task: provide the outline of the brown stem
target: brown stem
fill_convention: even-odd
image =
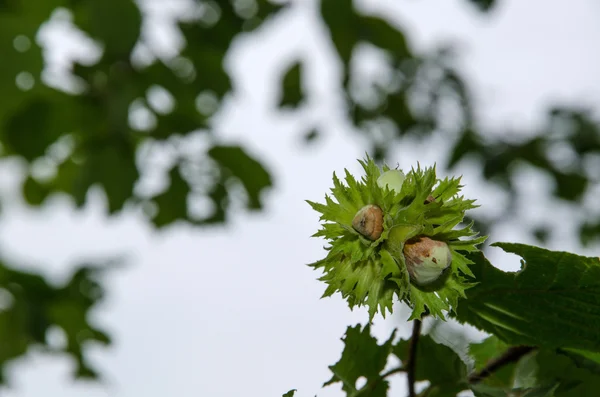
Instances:
[[[535,349],[535,347],[527,346],[515,346],[508,349],[500,356],[491,361],[480,371],[469,376],[468,380],[470,384],[476,384],[485,379],[504,366],[517,361],[522,357]]]
[[[408,385],[409,397],[416,397],[415,389],[416,363],[417,347],[422,325],[422,320],[416,319],[413,324],[413,328],[410,342],[408,356],[408,360],[406,364],[407,372]]]

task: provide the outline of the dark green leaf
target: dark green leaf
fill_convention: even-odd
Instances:
[[[41,276],[12,269],[0,263],[0,291],[3,295],[3,300],[8,298],[11,304],[0,312],[0,377],[0,383],[5,383],[4,370],[7,363],[26,353],[28,348],[35,346],[71,356],[75,360],[76,366],[74,376],[79,377],[96,377],[96,372],[86,357],[85,348],[91,343],[110,344],[110,337],[103,331],[89,323],[89,312],[102,300],[104,292],[96,277],[107,267],[88,265],[79,267],[64,285],[57,287],[52,285]],[[66,342],[64,346],[48,344],[47,333],[52,328],[57,328],[65,334]]]
[[[100,184],[104,189],[108,202],[108,209],[111,214],[121,210],[127,200],[132,197],[134,183],[138,180],[139,174],[135,161],[135,153],[128,142],[118,138],[114,140],[104,140],[96,142],[90,141],[85,148],[86,157],[77,180],[79,205],[84,205],[85,192],[96,183]]]
[[[474,360],[475,364],[475,371],[481,371],[489,361],[499,356],[507,350],[510,346],[500,340],[495,336],[491,336],[479,343],[472,343],[469,348],[469,353]],[[512,379],[514,371],[514,364],[504,366],[487,378],[485,380],[486,384],[493,386],[508,387],[512,385]]]
[[[356,30],[362,32],[361,39],[369,42],[389,52],[395,59],[411,58],[412,55],[407,43],[403,31],[398,28],[391,25],[390,22],[380,18],[371,16],[364,16],[359,19],[360,23]]]
[[[152,220],[156,227],[161,227],[166,226],[176,221],[188,219],[187,204],[188,195],[190,192],[190,188],[186,180],[183,179],[178,166],[174,166],[169,173],[170,179],[170,185],[164,192],[152,198],[157,207],[157,211]]]
[[[283,397],[294,397],[296,391],[298,390],[295,389],[293,389],[291,390],[286,393],[281,396]]]
[[[541,350],[537,355],[538,372],[536,377],[541,384],[558,384],[553,396],[556,397],[596,397],[600,388],[600,373],[598,364],[590,365],[596,370],[590,371],[590,366],[584,366],[581,362],[576,362],[566,355],[546,350]]]
[[[358,20],[359,16],[355,13],[352,0],[320,0],[321,4],[321,13],[324,21],[328,27],[331,38],[346,68],[350,61],[353,50],[359,39],[357,32]]]
[[[94,38],[103,42],[105,54],[110,60],[128,60],[130,54],[140,35],[141,21],[141,16],[140,11],[134,1],[130,0],[105,0],[101,1],[89,0],[79,0],[74,8],[75,19],[75,23]]]
[[[465,364],[455,352],[447,346],[437,343],[428,335],[424,335],[419,338],[417,346],[417,350],[415,362],[416,366],[415,377],[416,381],[430,381],[431,387],[430,396],[447,397],[454,396],[459,392],[467,387],[467,369]],[[401,340],[394,347],[393,353],[405,364],[408,360],[409,348],[410,340]]]
[[[472,3],[482,11],[486,12],[491,10],[494,6],[496,4],[496,0],[468,0]]]
[[[297,62],[290,66],[290,68],[285,73],[282,80],[282,95],[278,105],[281,107],[296,107],[300,104],[304,97],[302,85],[302,63]]]
[[[43,184],[40,183],[30,176],[29,175],[23,183],[22,192],[23,196],[29,205],[38,206],[44,202],[51,192],[49,188]]]
[[[258,161],[248,155],[243,148],[236,146],[214,146],[208,151],[208,155],[217,163],[226,177],[234,177],[243,185],[248,195],[248,200],[247,207],[250,209],[258,209],[262,208],[261,198],[260,195],[266,189],[272,186],[271,178],[269,174]]]
[[[571,201],[578,199],[586,190],[588,183],[588,179],[584,176],[573,173],[565,173],[557,171],[553,171],[552,174],[556,182],[555,194],[560,198]]]
[[[466,156],[471,153],[476,153],[482,151],[481,144],[476,137],[474,131],[468,129],[463,131],[462,132],[460,138],[452,150],[450,157],[448,161],[448,167],[451,168],[457,164],[461,160]]]
[[[30,161],[35,159],[44,155],[47,148],[57,140],[61,135],[66,133],[71,125],[66,119],[68,119],[68,115],[61,113],[60,108],[54,107],[52,102],[41,98],[33,98],[21,108],[14,112],[10,118],[8,119],[1,138],[11,152],[19,155]]]
[[[555,396],[554,392],[558,386],[556,385],[547,385],[528,388],[517,388],[513,389],[494,386],[490,386],[485,384],[477,384],[470,387],[476,397],[505,397],[509,396],[516,397],[553,397]]]
[[[388,389],[388,382],[381,378],[380,374],[387,362],[388,357],[392,350],[392,342],[395,335],[395,331],[391,336],[384,344],[379,345],[374,337],[370,333],[370,326],[368,325],[361,329],[360,325],[353,327],[348,327],[345,338],[343,339],[345,346],[340,360],[336,364],[329,367],[333,374],[332,378],[323,385],[326,386],[338,382],[342,382],[342,388],[348,395],[352,395],[357,392],[356,383],[359,377],[365,377],[367,380],[364,390],[368,391],[368,396],[373,397],[385,397]]]
[[[506,273],[492,266],[480,252],[469,256],[476,263],[471,267],[479,284],[467,291],[467,298],[460,303],[457,315],[459,321],[466,322],[495,335],[507,343],[540,346],[552,348],[574,348],[599,352],[600,346],[600,260],[596,258],[584,257],[565,252],[555,252],[535,247],[520,244],[496,243],[507,252],[514,253],[524,258],[522,271],[515,273]]]

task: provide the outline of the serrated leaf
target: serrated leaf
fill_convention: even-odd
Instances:
[[[466,366],[459,356],[450,348],[436,342],[428,335],[422,335],[418,340],[415,364],[415,381],[430,381],[431,389],[428,395],[439,397],[445,396],[450,397],[463,390],[467,387],[467,370]],[[410,340],[401,340],[393,347],[393,353],[406,365],[408,360]]]
[[[392,343],[395,336],[395,330],[388,340],[381,345],[378,344],[376,339],[370,334],[370,325],[362,327],[358,325],[354,327],[348,327],[344,340],[344,348],[341,359],[335,364],[329,367],[333,374],[332,378],[323,385],[326,386],[338,382],[342,382],[342,388],[348,396],[352,395],[357,392],[356,383],[359,377],[364,377],[368,380],[365,388],[368,388],[370,397],[385,397],[387,392],[388,386],[387,380],[381,379],[380,373],[386,365],[389,354],[392,352]]]
[[[518,272],[504,272],[492,266],[481,253],[472,253],[468,257],[476,263],[471,268],[479,283],[467,292],[467,299],[463,300],[457,313],[457,319],[461,322],[466,322],[495,335],[507,343],[541,346],[552,348],[575,348],[596,352],[600,351],[600,264],[599,258],[584,257],[565,252],[555,252],[521,244],[498,243],[494,244],[510,253],[515,253],[523,258],[523,268]]]

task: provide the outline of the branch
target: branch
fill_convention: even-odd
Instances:
[[[469,376],[468,380],[470,384],[477,384],[491,375],[503,367],[511,363],[516,362],[525,355],[534,350],[536,347],[526,346],[515,346],[508,349],[500,356],[491,361],[480,371]]]
[[[409,346],[408,359],[406,364],[408,384],[409,397],[416,397],[415,389],[416,363],[417,347],[422,325],[422,320],[416,319],[413,324],[413,328],[410,342]]]

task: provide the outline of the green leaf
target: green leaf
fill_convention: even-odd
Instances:
[[[552,348],[575,348],[596,352],[600,351],[600,264],[599,258],[584,257],[565,252],[555,252],[521,244],[498,243],[494,244],[511,253],[515,253],[523,258],[523,266],[521,271],[514,273],[504,272],[492,266],[481,253],[474,253],[469,256],[475,264],[472,269],[479,283],[474,287],[467,291],[467,298],[462,301],[456,318],[461,322],[466,322],[497,336],[507,343],[540,346]]]
[[[470,387],[476,397],[505,397],[509,396],[520,397],[555,397],[554,393],[558,386],[559,385],[550,385],[538,386],[530,388],[514,388],[514,389],[491,386],[484,384],[477,384]]]
[[[386,365],[388,357],[392,350],[392,342],[395,336],[395,330],[388,340],[381,345],[378,344],[376,339],[370,334],[370,326],[368,325],[361,329],[361,325],[357,325],[356,327],[348,327],[344,340],[344,348],[341,359],[334,365],[328,367],[333,373],[332,378],[323,385],[326,386],[338,382],[342,382],[342,388],[349,396],[357,393],[356,382],[360,376],[367,378],[367,383],[361,391],[368,391],[368,396],[373,397],[385,397],[388,389],[388,382],[381,378],[380,374]]]
[[[4,369],[9,362],[25,354],[30,347],[40,347],[44,350],[71,356],[76,363],[74,377],[96,378],[97,374],[86,354],[86,348],[90,343],[108,345],[111,341],[107,333],[91,324],[89,320],[90,311],[102,300],[104,292],[97,275],[107,269],[107,265],[85,265],[78,267],[69,280],[61,286],[53,286],[43,277],[35,274],[12,269],[0,262],[0,291],[5,299],[9,299],[10,305],[0,311],[0,374],[0,384],[5,383]],[[64,345],[50,345],[46,338],[49,329],[57,329],[63,332],[66,340]]]
[[[450,348],[444,345],[436,343],[429,335],[422,335],[418,341],[415,362],[416,366],[415,371],[415,380],[420,381],[430,381],[431,388],[428,395],[440,397],[445,396],[450,397],[463,390],[467,387],[467,369],[465,364],[457,354]],[[394,347],[393,352],[406,366],[408,360],[410,340],[400,340]]]
[[[321,10],[321,15],[329,30],[333,43],[345,66],[348,66],[351,58],[352,52],[359,39],[356,28],[358,22],[359,16],[355,13],[352,0],[320,0]]]
[[[569,351],[584,357],[595,362],[600,363],[600,353],[596,352],[591,352],[583,350],[575,349],[566,349],[564,350]]]
[[[474,371],[481,371],[489,361],[499,356],[507,350],[510,346],[503,342],[495,336],[491,336],[478,343],[472,343],[469,347],[469,354],[474,360]],[[512,386],[512,379],[514,372],[514,363],[503,367],[484,380],[487,385],[507,387]]]
[[[298,390],[295,389],[293,389],[291,390],[286,393],[281,396],[283,397],[294,397],[296,391]]]
[[[28,162],[44,155],[47,148],[53,143],[65,132],[60,123],[56,123],[62,116],[59,110],[53,107],[51,102],[40,98],[32,98],[31,100],[23,104],[23,106],[15,111],[7,121],[6,125],[3,131],[2,141],[6,145],[9,151],[24,157]]]
[[[159,228],[166,226],[176,221],[188,219],[187,204],[188,195],[190,192],[190,188],[186,180],[183,179],[180,172],[179,166],[174,166],[169,173],[170,181],[169,187],[162,193],[156,196],[151,200],[158,206],[157,211],[152,220],[155,226]]]
[[[77,204],[81,206],[85,203],[85,193],[95,184],[100,184],[104,189],[108,202],[109,213],[115,213],[123,208],[126,201],[132,197],[134,184],[140,176],[135,161],[135,154],[130,142],[116,135],[113,139],[104,139],[96,141],[91,140],[84,145],[85,157],[77,181],[76,194]]]
[[[279,103],[279,107],[296,107],[300,104],[304,97],[302,82],[302,71],[303,67],[301,62],[297,62],[292,65],[289,68],[285,73],[282,80],[282,94]]]
[[[129,56],[139,37],[141,25],[141,12],[133,0],[105,0],[101,1],[89,0],[78,0],[74,9],[75,23],[94,38],[102,41],[104,45],[105,57],[111,60],[128,60]]]
[[[560,353],[547,350],[542,350],[537,353],[537,359],[538,369],[537,378],[540,384],[558,384],[552,397],[593,397],[597,396],[600,389],[600,372],[598,364],[587,366],[583,365],[574,361],[568,356]]]
[[[232,177],[238,180],[242,184],[248,195],[248,200],[247,207],[250,209],[258,209],[262,208],[262,204],[261,195],[263,191],[272,186],[272,181],[269,174],[258,161],[246,153],[244,149],[238,146],[214,146],[208,151],[208,155],[217,163],[226,178]]]

